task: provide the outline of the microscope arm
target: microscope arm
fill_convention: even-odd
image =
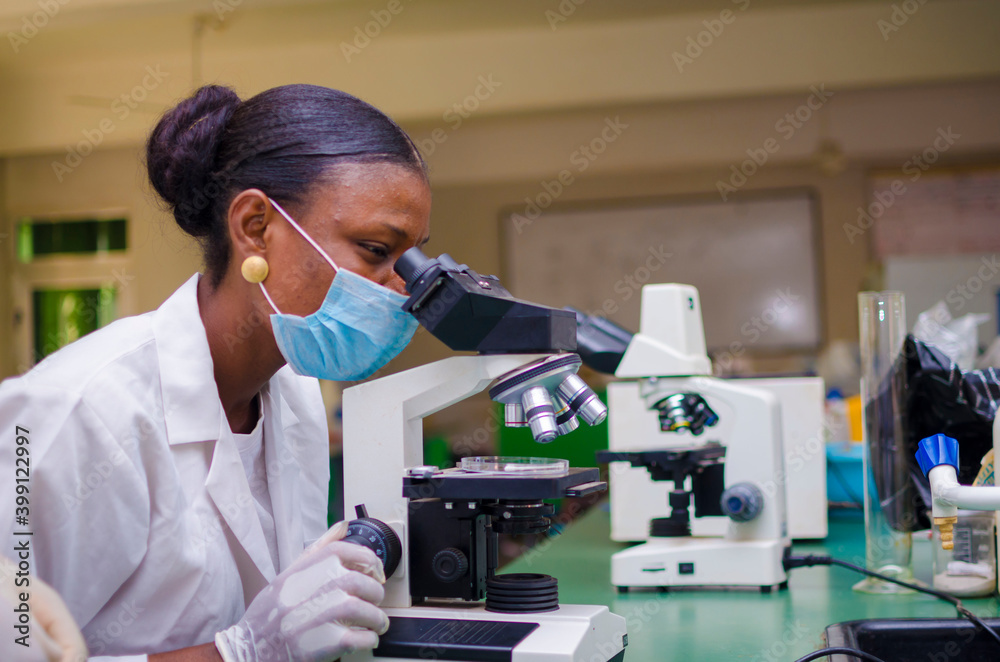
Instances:
[[[461,356],[449,358],[361,385],[359,389],[372,388],[363,394],[377,399],[379,390],[387,397],[401,399],[405,404],[407,418],[421,419],[482,391],[498,377],[527,364],[546,358],[547,354],[507,354],[501,355]]]
[[[497,377],[544,357],[541,353],[452,357],[348,388],[344,392],[344,437],[352,442],[344,445],[344,475],[345,505],[348,511],[364,503],[370,516],[385,522],[395,530],[402,543],[403,557],[396,573],[387,582],[384,606],[408,607],[410,603],[408,564],[407,499],[403,496],[401,482],[407,468],[423,464],[422,419],[483,390]]]

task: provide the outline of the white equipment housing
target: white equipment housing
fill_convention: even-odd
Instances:
[[[763,507],[752,521],[738,522],[725,517],[695,518],[692,506],[692,537],[649,537],[649,521],[669,514],[667,495],[675,487],[668,481],[653,482],[645,469],[614,461],[610,467],[612,538],[621,541],[649,540],[612,556],[612,582],[621,588],[648,586],[757,587],[767,591],[785,585],[782,556],[790,543],[786,502],[800,499],[790,486],[784,460],[790,449],[783,444],[784,430],[793,431],[795,455],[801,445],[811,449],[805,457],[795,462],[797,488],[815,477],[820,466],[823,472],[818,481],[807,486],[811,505],[803,516],[815,515],[820,522],[804,527],[821,537],[826,535],[825,448],[822,432],[822,407],[799,412],[793,403],[787,416],[783,415],[778,394],[790,402],[808,388],[822,392],[822,380],[774,385],[777,380],[722,380],[710,377],[711,365],[707,355],[697,288],[680,284],[656,284],[643,286],[640,332],[633,337],[615,373],[617,378],[638,379],[609,385],[610,451],[643,451],[694,448],[716,440],[726,447],[724,487],[750,482],[763,496]],[[655,404],[674,393],[697,393],[719,414],[720,426],[708,428],[701,436],[661,431]]]
[[[620,660],[627,640],[625,619],[598,605],[561,605],[554,612],[515,614],[486,612],[482,603],[445,602],[413,607],[411,598],[408,549],[408,499],[403,496],[403,479],[407,468],[423,465],[423,418],[485,389],[495,378],[546,356],[536,355],[485,355],[452,357],[355,386],[344,391],[344,454],[345,504],[350,508],[364,503],[369,515],[392,527],[402,542],[402,558],[396,572],[387,580],[382,606],[391,617],[433,618],[454,621],[472,620],[538,623],[538,627],[513,649],[514,662],[583,662]],[[375,658],[371,650],[344,655],[345,662],[392,658]],[[428,654],[433,654],[435,643],[428,642]]]

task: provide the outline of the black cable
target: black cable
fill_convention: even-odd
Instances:
[[[842,654],[849,655],[868,662],[885,662],[884,660],[868,653],[858,650],[845,647],[830,647],[815,651],[795,661],[796,662],[810,662],[817,659],[835,654]]]
[[[975,627],[984,631],[1000,644],[1000,636],[981,619],[966,608],[959,599],[944,592],[900,580],[865,568],[857,565],[828,556],[820,556],[809,555],[802,557],[787,556],[783,562],[785,571],[798,567],[810,567],[816,565],[834,565],[846,568],[868,576],[873,577],[933,596],[953,604],[959,614],[972,622]]]

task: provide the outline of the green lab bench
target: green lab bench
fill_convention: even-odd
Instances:
[[[844,568],[823,566],[791,570],[788,589],[770,594],[747,591],[662,591],[636,590],[620,595],[610,582],[610,556],[626,546],[609,540],[610,515],[599,505],[565,528],[562,534],[544,541],[502,568],[501,572],[546,573],[558,578],[560,602],[607,605],[613,612],[626,618],[629,642],[625,659],[634,662],[652,662],[660,660],[790,662],[823,646],[821,636],[828,624],[861,619],[938,617],[952,618],[957,614],[952,605],[926,594],[872,595],[855,592],[851,588],[863,576]],[[864,565],[864,523],[859,513],[832,511],[827,539],[794,544],[793,554],[824,554]],[[914,544],[915,578],[929,584],[931,542],[917,539]],[[982,617],[1000,617],[1000,604],[995,597],[962,600],[970,610]]]

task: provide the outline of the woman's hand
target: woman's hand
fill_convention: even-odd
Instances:
[[[353,651],[374,648],[378,643],[378,635],[387,632],[389,619],[377,606],[383,600],[385,579],[381,562],[370,549],[340,541],[346,534],[347,522],[340,522],[304,551],[296,561],[255,597],[242,619],[235,625],[216,635],[216,647],[226,662],[326,662]]]
[[[30,634],[27,641],[29,646],[25,647],[5,641],[0,648],[4,659],[28,662],[85,662],[88,654],[84,640],[79,628],[63,601],[54,589],[37,577],[30,575],[28,587],[16,587],[14,581],[18,566],[12,561],[0,555],[0,604],[9,603],[0,607],[7,613],[13,613],[14,605],[21,604],[20,593],[28,593],[29,622]]]

